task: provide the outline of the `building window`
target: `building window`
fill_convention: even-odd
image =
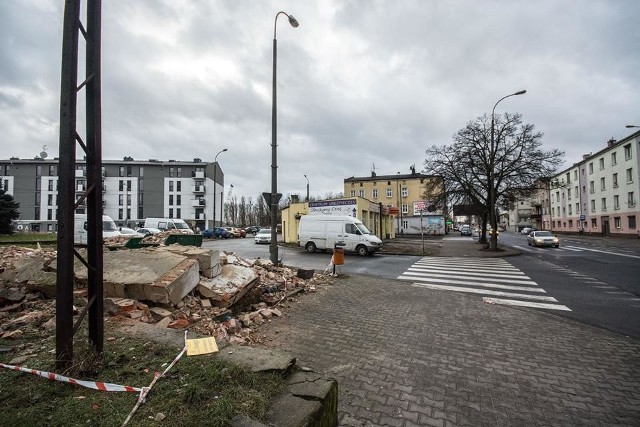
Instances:
[[[124,166],[120,166],[119,169],[119,177],[124,177],[125,175],[125,168]]]
[[[124,182],[123,180],[119,180],[119,191],[124,191]]]
[[[42,176],[42,165],[36,165],[36,176]]]
[[[408,188],[406,187],[402,187],[401,189],[401,193],[402,197],[408,197]]]
[[[617,154],[616,152],[612,152],[611,155],[611,165],[613,166],[617,164]]]
[[[54,165],[49,165],[49,176],[53,176],[57,175],[56,168],[56,166]]]
[[[181,210],[182,209],[178,208],[176,210],[176,218],[180,218],[181,216]]]
[[[174,167],[170,167],[169,170],[169,177],[174,177],[175,175],[175,171]]]
[[[614,195],[614,209],[618,210],[619,209],[620,209],[619,201],[619,197],[618,195]]]
[[[602,177],[600,180],[601,191],[605,191],[606,190],[605,181],[606,183],[605,178],[605,177]]]
[[[46,197],[48,198],[47,203],[48,206],[52,206],[54,205],[53,200],[53,196],[54,195],[50,194]]]
[[[628,144],[624,146],[625,161],[626,160],[628,160],[632,158],[631,148],[631,144]]]
[[[577,181],[578,179],[578,173],[577,169],[575,170],[574,171],[574,180]]]
[[[378,189],[373,189],[372,192],[372,197],[375,199],[379,198],[378,197]]]
[[[616,229],[620,229],[621,227],[621,218],[619,217],[615,217],[614,220],[614,224]]]
[[[177,181],[176,184],[176,191],[181,191],[181,181]]]
[[[604,167],[605,163],[604,158],[600,158],[599,161],[599,170],[604,170]]]
[[[169,218],[173,218],[173,210],[171,207],[168,211],[169,215],[168,214]]]
[[[176,195],[176,205],[180,206],[181,204],[181,195]]]
[[[118,205],[121,206],[125,205],[124,204],[124,196],[123,194],[119,194],[119,201]]]
[[[633,179],[632,168],[630,168],[626,170],[626,175],[627,183],[632,183],[633,181]]]
[[[572,194],[570,187],[568,190],[567,188],[567,195],[568,199],[571,199],[572,198],[571,194]]]
[[[353,197],[355,197],[355,190],[351,190],[350,192],[350,196]]]
[[[176,170],[177,168],[177,177],[182,177],[182,171],[181,167],[177,167]]]
[[[568,207],[568,214],[571,215],[572,215],[572,205],[569,204]]]
[[[571,179],[570,174],[568,171],[566,174],[566,178],[567,184],[571,183]]]
[[[173,205],[174,204],[173,201],[173,196],[171,193],[169,196],[169,205]]]
[[[569,220],[569,228],[573,228],[573,220]]]
[[[364,198],[365,196],[365,191],[364,189],[360,189],[358,192],[359,197],[360,197]]]
[[[591,201],[591,212],[595,212],[596,211],[596,207],[595,200],[591,200],[590,203]]]
[[[170,192],[174,191],[174,183],[173,181],[169,181],[169,190]]]
[[[606,211],[607,209],[607,207],[606,198],[602,198],[601,201],[601,207],[602,211]]]
[[[635,204],[634,192],[628,192],[628,198],[627,203],[629,207],[635,207],[636,202]]]
[[[54,180],[49,180],[48,183],[48,191],[53,191],[53,188]]]
[[[613,188],[617,188],[618,186],[618,174],[616,173],[615,172],[612,176],[612,182]]]
[[[124,218],[124,209],[120,208],[119,210],[118,208],[118,218],[119,220],[123,220]]]
[[[590,175],[593,174],[593,162],[590,162],[589,165],[589,173]]]
[[[578,213],[580,212],[579,205],[578,201],[575,205],[575,212]]]
[[[598,228],[597,227],[597,221],[596,219],[592,219],[591,222],[591,227],[594,229]]]
[[[590,193],[594,193],[595,192],[595,188],[594,181],[590,181],[589,183],[589,187]]]
[[[631,216],[628,216],[628,225],[629,229],[635,229],[636,227],[636,219],[635,215]]]
[[[404,214],[408,214],[409,210],[408,208],[408,204],[402,204],[402,213]],[[406,226],[405,227],[406,229]]]
[[[387,198],[391,198],[393,195],[392,189],[391,188],[387,188],[386,193]]]

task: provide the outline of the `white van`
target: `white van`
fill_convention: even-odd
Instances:
[[[301,217],[298,234],[298,241],[299,245],[305,248],[308,252],[312,253],[318,250],[333,249],[337,243],[347,251],[357,252],[361,256],[372,254],[382,248],[382,242],[378,237],[371,233],[361,221],[354,217],[348,216],[326,215],[305,215]]]
[[[184,220],[175,218],[146,218],[144,224],[144,228],[155,228],[159,229],[163,231],[171,230],[175,230],[185,234],[194,234],[193,230],[191,230],[187,223]]]
[[[74,244],[85,245],[87,244],[87,214],[75,214],[74,221]],[[105,238],[118,236],[121,234],[112,218],[106,215],[102,215],[103,239]]]

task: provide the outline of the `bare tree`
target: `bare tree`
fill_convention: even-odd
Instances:
[[[426,150],[425,172],[429,174],[441,175],[445,182],[444,189],[438,193],[436,188],[426,190],[439,195],[440,199],[455,203],[470,201],[476,208],[485,225],[490,212],[490,191],[494,191],[496,203],[502,206],[510,200],[529,195],[539,184],[542,179],[554,173],[563,161],[564,152],[558,149],[542,150],[542,133],[535,131],[533,124],[523,124],[521,114],[495,115],[493,151],[491,141],[491,116],[484,115],[470,122],[453,136],[453,143],[445,146],[432,146]],[[486,227],[483,226],[480,240],[486,243]],[[493,249],[498,250],[494,244]]]

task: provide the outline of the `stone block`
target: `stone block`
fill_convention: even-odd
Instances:
[[[296,277],[303,279],[309,279],[313,278],[314,272],[314,270],[312,269],[298,269]]]

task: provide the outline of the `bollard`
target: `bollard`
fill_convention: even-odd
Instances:
[[[333,273],[335,276],[336,269],[336,265],[343,265],[344,263],[344,248],[345,244],[337,243],[334,246],[333,254],[332,258],[333,262]]]

